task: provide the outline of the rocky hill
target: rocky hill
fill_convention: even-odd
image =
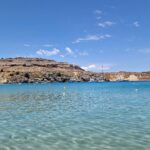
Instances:
[[[57,82],[78,81],[103,81],[101,80],[111,81],[126,80],[133,81],[150,80],[150,72],[144,72],[140,73],[132,72],[127,72],[107,73],[95,73],[86,71],[80,68],[79,66],[70,64],[63,62],[57,62],[53,60],[50,60],[38,58],[25,58],[17,57],[19,58],[14,58],[0,59],[0,83],[23,83],[44,82]]]

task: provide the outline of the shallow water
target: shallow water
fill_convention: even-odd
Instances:
[[[150,150],[150,82],[120,82],[116,83],[60,83],[38,84],[24,84],[0,85],[0,150]]]

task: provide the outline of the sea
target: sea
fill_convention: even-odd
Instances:
[[[106,82],[96,83],[92,82],[88,83],[47,83],[43,84],[39,83],[25,84],[8,84],[0,85],[0,150],[150,150],[150,82]]]

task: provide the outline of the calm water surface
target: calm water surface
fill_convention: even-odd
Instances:
[[[0,85],[0,150],[150,150],[150,82],[122,82],[118,83],[62,83],[40,84],[28,84]]]

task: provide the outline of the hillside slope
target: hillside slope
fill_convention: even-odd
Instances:
[[[103,73],[95,73],[86,71],[80,68],[79,66],[66,63],[62,62],[57,62],[53,60],[50,60],[38,58],[25,58],[17,57],[19,58],[14,58],[0,59],[0,83],[22,83],[43,82],[57,82],[78,81],[100,81],[103,79],[108,81],[125,80],[133,81],[146,80],[150,80],[150,72],[141,73],[131,72],[106,73],[102,74]]]

